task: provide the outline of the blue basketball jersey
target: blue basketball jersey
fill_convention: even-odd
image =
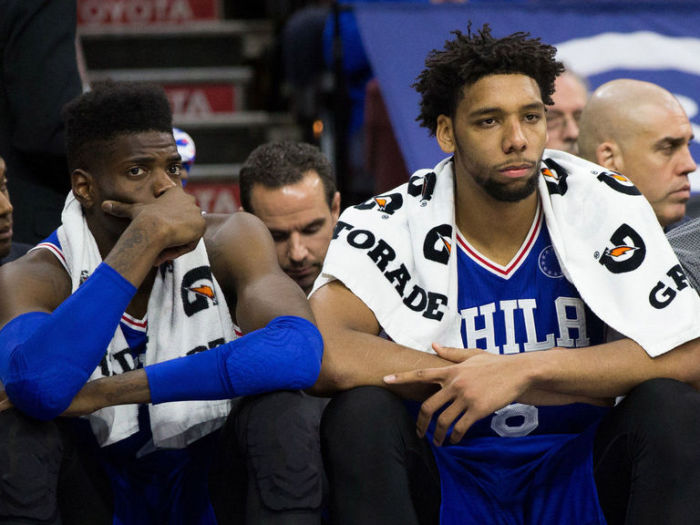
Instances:
[[[216,519],[208,495],[208,474],[219,433],[211,433],[183,449],[157,449],[153,448],[149,412],[146,405],[140,405],[138,416],[139,430],[127,438],[106,447],[99,447],[87,420],[78,418],[71,420],[75,428],[79,445],[91,454],[105,471],[110,479],[114,498],[114,525],[146,525],[159,522],[180,525],[216,525]],[[119,352],[117,358],[125,371],[144,367],[147,338],[148,319],[137,319],[125,312],[118,323],[128,346]],[[36,247],[49,250],[68,270],[58,236],[56,230],[47,238]]]
[[[539,407],[514,403],[475,423],[460,443],[433,448],[440,472],[442,495],[441,524],[558,524],[562,523],[605,524],[598,502],[592,471],[592,442],[597,424],[608,409],[580,403],[570,405]],[[602,343],[604,335],[604,325],[584,304],[575,288],[563,275],[555,256],[540,208],[522,247],[507,266],[501,266],[487,259],[458,234],[458,306],[462,321],[462,337],[465,348],[480,348],[497,355],[546,350],[553,347],[579,347]],[[428,432],[428,439],[432,441],[434,420]]]
[[[480,348],[495,354],[508,354],[545,350],[555,347],[583,347],[602,343],[604,339],[604,325],[583,302],[576,288],[564,277],[553,250],[541,210],[539,207],[533,224],[519,251],[508,265],[502,266],[490,261],[476,250],[458,233],[458,307],[462,320],[461,332],[464,348]],[[565,407],[531,407],[520,405],[502,410],[488,421],[482,420],[471,429],[471,436],[494,436],[511,437],[542,433],[579,433],[600,417],[600,408],[579,404]]]

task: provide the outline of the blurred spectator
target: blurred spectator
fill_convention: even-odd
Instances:
[[[5,0],[0,5],[0,143],[0,156],[4,157],[10,177],[9,188],[14,200],[15,239],[24,242],[35,243],[47,236],[60,222],[60,215],[70,183],[65,154],[63,123],[60,114],[61,106],[81,93],[81,82],[77,67],[75,46],[76,0]]]
[[[8,191],[5,161],[0,156],[0,265],[18,258],[28,251],[31,247],[30,245],[12,241],[13,233],[13,209]]]
[[[547,129],[548,139],[546,144],[547,148],[562,150],[574,154],[578,153],[577,141],[579,134],[579,123],[580,117],[587,100],[588,92],[585,81],[573,72],[567,70],[556,79],[555,86],[555,91],[552,97],[554,104],[547,107]]]
[[[676,98],[664,88],[648,82],[630,79],[617,79],[604,84],[593,93],[581,116],[579,141],[580,155],[586,159],[623,174],[633,182],[650,203],[662,227],[667,228],[685,217],[687,202],[690,196],[690,186],[688,175],[697,168],[689,149],[689,144],[693,137],[693,129],[684,110]]]
[[[181,179],[183,187],[185,186],[188,180],[191,169],[194,164],[196,155],[196,149],[195,144],[191,136],[184,131],[177,128],[173,128],[173,135],[177,146],[178,152],[181,157],[182,165],[183,169],[181,173]]]

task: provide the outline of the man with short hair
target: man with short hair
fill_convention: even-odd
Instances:
[[[321,375],[314,388],[320,392],[338,392],[323,415],[322,442],[331,491],[333,523],[527,523],[692,523],[696,517],[693,501],[700,488],[700,394],[689,384],[700,385],[700,304],[642,196],[635,188],[595,165],[567,153],[544,149],[546,137],[545,105],[551,103],[555,77],[564,69],[554,58],[556,49],[522,33],[494,39],[487,25],[479,31],[457,32],[444,48],[431,51],[415,85],[421,96],[420,121],[450,156],[431,169],[417,171],[406,184],[343,212],[310,300],[326,345]],[[606,344],[604,323],[631,338]],[[611,409],[613,397],[627,397]]]
[[[14,260],[25,254],[32,247],[24,243],[13,242],[13,208],[10,199],[8,188],[8,182],[6,172],[6,164],[3,158],[0,156],[0,265]]]
[[[267,143],[255,149],[242,166],[239,179],[242,209],[256,215],[269,228],[276,245],[279,265],[308,294],[321,269],[334,227],[340,212],[340,194],[336,189],[331,164],[316,146],[304,143],[288,142]]]
[[[606,168],[620,173],[629,178],[650,203],[662,228],[668,228],[685,217],[686,204],[690,197],[690,186],[688,175],[697,168],[688,147],[694,136],[692,127],[684,110],[677,99],[665,89],[652,83],[633,79],[617,79],[604,84],[594,91],[582,114],[580,125],[579,146],[581,156]]]
[[[566,70],[555,79],[555,90],[552,96],[553,104],[547,108],[547,137],[546,148],[562,150],[574,154],[578,153],[577,141],[579,134],[579,121],[588,96],[587,87],[585,81],[572,71]]]
[[[180,184],[181,161],[172,133],[172,116],[165,92],[155,86],[106,82],[74,100],[65,110],[67,146],[73,188],[62,213],[62,226],[20,262],[0,267],[3,292],[0,304],[0,379],[14,408],[0,413],[0,471],[0,519],[33,523],[217,523],[208,488],[209,474],[219,469],[227,449],[236,445],[218,430],[228,418],[232,398],[274,390],[307,388],[316,379],[323,345],[306,300],[299,288],[279,269],[269,233],[258,219],[244,212],[226,216],[204,215]],[[60,415],[90,415],[87,419],[52,419]],[[218,494],[227,487],[225,478],[211,488]]]
[[[312,525],[321,523],[324,477],[319,438],[319,424],[322,412],[329,400],[308,395],[302,391],[285,390],[244,398],[235,418],[239,449],[248,473],[248,485],[245,510],[246,524]],[[284,141],[266,143],[254,149],[241,167],[239,178],[242,209],[257,216],[269,229],[276,247],[279,265],[307,294],[319,273],[340,211],[340,194],[336,191],[331,164],[317,147],[306,143]]]

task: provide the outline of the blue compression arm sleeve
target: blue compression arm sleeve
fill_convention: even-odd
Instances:
[[[85,283],[61,304],[53,313],[31,312],[20,315],[0,330],[0,378],[12,403],[18,408],[32,417],[46,420],[54,418],[64,411],[100,362],[112,337],[122,315],[137,289],[107,264],[102,263]]]
[[[283,389],[301,389],[311,387],[319,376],[323,349],[323,340],[317,328],[310,322],[302,318],[293,316],[282,316],[274,319],[265,327],[218,347],[189,356],[166,361],[145,367],[153,404],[173,401],[225,399]]]

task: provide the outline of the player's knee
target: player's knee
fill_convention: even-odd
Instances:
[[[0,414],[0,499],[0,516],[37,520],[53,520],[57,513],[56,499],[58,476],[63,450],[59,433],[54,423],[39,421],[28,417],[16,410],[9,410]]]
[[[678,449],[677,445],[687,441],[689,437],[695,436],[700,440],[700,393],[685,383],[665,378],[660,378],[647,381],[639,385],[632,390],[624,401],[631,410],[630,416],[634,417],[643,430],[646,437],[655,443],[656,448],[668,450],[671,454]]]
[[[396,395],[380,387],[360,387],[341,393],[333,399],[324,412],[321,424],[321,438],[324,454],[332,461],[343,461],[353,457],[362,457],[364,461],[371,462],[373,456],[379,454],[384,455],[393,445],[402,432],[413,431],[415,425],[411,422],[402,402]]]
[[[300,392],[282,391],[262,395],[246,401],[238,416],[239,444],[243,447],[249,468],[249,476],[253,478],[260,494],[260,498],[265,507],[272,510],[308,509],[318,508],[321,504],[323,489],[323,468],[320,449],[319,424],[324,404],[320,399],[304,395]]]

